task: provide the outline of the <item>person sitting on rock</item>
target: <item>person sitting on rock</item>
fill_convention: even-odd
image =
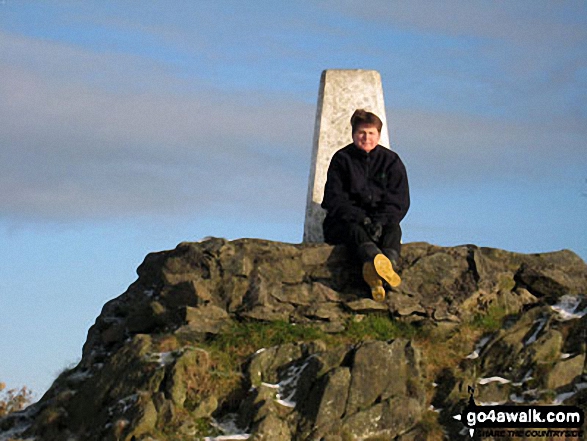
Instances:
[[[359,108],[351,117],[352,135],[353,142],[335,153],[329,165],[322,206],[327,212],[323,225],[323,232],[326,243],[333,245],[344,244],[362,263],[363,278],[370,287],[373,298],[378,301],[384,301],[386,293],[383,280],[392,287],[398,287],[402,280],[393,269],[400,255],[401,241],[401,233],[400,223],[409,209],[410,201],[407,174],[404,164],[396,153],[378,144],[381,134],[382,122],[378,116]]]

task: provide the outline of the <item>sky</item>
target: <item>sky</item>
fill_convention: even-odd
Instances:
[[[424,241],[443,246],[473,244],[527,253],[570,249],[587,260],[587,5],[585,1],[375,0],[215,1],[60,1],[0,0],[0,381],[13,388],[27,385],[39,398],[61,371],[77,364],[88,330],[107,301],[123,293],[136,278],[136,269],[147,254],[211,236],[235,239],[247,236],[299,244],[302,236],[319,81],[324,69],[372,69],[381,72],[391,146],[400,155],[408,170],[412,206],[402,225],[405,242]]]

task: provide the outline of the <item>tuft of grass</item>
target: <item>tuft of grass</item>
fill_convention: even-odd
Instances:
[[[211,349],[217,350],[221,352],[230,352],[236,357],[241,359],[246,357],[253,353],[259,349],[282,344],[304,341],[311,341],[323,338],[325,337],[325,333],[313,327],[294,324],[283,321],[268,322],[234,322],[228,330],[216,336],[208,343]]]
[[[400,337],[411,338],[418,334],[418,329],[413,325],[395,321],[385,314],[372,314],[363,317],[361,321],[349,320],[345,330],[336,334],[328,334],[314,326],[298,325],[282,321],[270,322],[235,322],[223,333],[216,336],[207,343],[210,350],[228,355],[236,361],[241,361],[257,350],[282,344],[320,340],[332,345],[347,343],[355,343],[366,340],[389,340]]]
[[[488,308],[487,312],[476,314],[469,323],[475,329],[486,332],[494,332],[502,328],[503,322],[508,314],[506,309],[503,306],[493,305]]]
[[[361,321],[351,320],[348,324],[347,329],[341,334],[341,338],[350,340],[353,344],[360,341],[371,340],[389,340],[397,338],[412,338],[417,334],[418,330],[414,325],[409,324],[392,320],[388,315],[378,314],[366,315]]]
[[[227,397],[231,391],[238,389],[238,385],[242,379],[241,367],[248,357],[259,349],[289,343],[307,341],[313,341],[324,337],[325,333],[313,327],[292,324],[282,321],[274,322],[234,322],[222,333],[212,337],[204,343],[197,345],[209,353],[211,358],[209,368],[205,375],[210,383],[210,389],[220,396]]]
[[[414,341],[415,346],[419,348],[427,361],[426,365],[429,378],[435,378],[443,369],[447,368],[454,370],[463,359],[473,351],[475,344],[483,334],[484,332],[476,327],[467,323],[463,323],[453,328],[444,328],[440,327],[432,329],[425,333],[421,333],[415,336]]]
[[[173,421],[157,429],[153,434],[158,439],[160,438],[169,441],[192,441],[196,439],[200,440],[206,437],[215,437],[221,435],[221,432],[212,423],[210,419],[206,418],[190,419],[194,426],[190,427],[192,433],[188,434],[181,434],[182,424],[189,417],[189,413],[180,410],[179,414],[175,416]]]
[[[242,379],[242,366],[246,359],[259,349],[284,344],[316,341],[321,340],[328,346],[335,346],[341,344],[355,344],[362,341],[375,340],[387,341],[398,338],[412,339],[415,345],[422,350],[427,361],[428,374],[433,378],[444,368],[454,368],[468,354],[473,350],[475,342],[485,333],[494,331],[500,328],[506,315],[505,308],[493,306],[485,314],[478,314],[471,319],[452,328],[428,328],[394,320],[387,314],[368,314],[364,316],[353,316],[348,322],[344,331],[334,334],[325,332],[313,326],[289,323],[285,321],[263,322],[253,321],[233,322],[220,334],[216,335],[196,345],[209,352],[211,359],[205,375],[212,391],[228,394]]]
[[[284,321],[266,322],[248,321],[234,322],[220,334],[212,336],[204,342],[179,342],[185,347],[196,346],[209,353],[210,359],[199,368],[194,367],[192,372],[187,372],[191,384],[186,402],[188,402],[187,410],[191,410],[189,403],[197,404],[202,396],[216,395],[220,400],[220,405],[230,404],[233,400],[232,394],[242,386],[242,366],[249,357],[259,349],[290,343],[310,342],[318,340],[322,341],[328,346],[333,346],[369,340],[389,340],[400,337],[412,338],[418,331],[415,326],[395,321],[385,314],[365,315],[360,321],[350,320],[344,331],[334,334],[327,333],[313,326],[289,323]],[[236,393],[237,399],[240,393]]]
[[[483,335],[495,332],[503,327],[504,320],[508,315],[504,307],[496,305],[491,305],[486,312],[476,314],[470,319],[451,329],[437,328],[428,333],[420,333],[415,336],[416,345],[424,352],[427,363],[428,373],[432,379],[444,368],[455,369],[464,358],[473,351],[476,343]]]
[[[503,327],[504,320],[508,316],[507,311],[504,307],[496,305],[491,305],[487,311],[476,314],[470,319],[460,324],[453,329],[445,330],[438,329],[432,332],[428,336],[420,334],[416,336],[418,342],[424,350],[432,371],[437,372],[446,367],[451,368],[455,368],[462,359],[472,352],[476,342],[480,339],[482,335],[489,334],[497,331]]]

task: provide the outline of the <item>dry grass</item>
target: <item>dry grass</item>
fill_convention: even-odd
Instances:
[[[422,351],[427,362],[429,378],[434,378],[443,368],[455,369],[461,361],[475,349],[475,345],[481,338],[485,334],[496,332],[502,327],[506,312],[502,307],[490,307],[486,313],[476,315],[468,321],[446,329],[438,327],[414,335],[414,345]]]
[[[25,386],[20,389],[14,389],[6,390],[6,384],[0,381],[0,418],[8,414],[22,410],[30,404],[32,400],[32,391]]]
[[[425,411],[422,418],[420,422],[419,426],[424,433],[427,441],[443,441],[447,439],[445,433],[441,424],[438,420],[438,413],[431,411]]]
[[[428,375],[434,379],[441,370],[446,368],[455,369],[461,361],[465,357],[473,351],[476,343],[485,332],[470,325],[465,324],[450,330],[445,330],[437,329],[432,331],[427,335],[418,335],[414,340],[414,345],[421,350],[427,363],[428,369]]]

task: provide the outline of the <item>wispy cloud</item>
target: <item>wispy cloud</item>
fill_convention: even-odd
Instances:
[[[547,124],[513,121],[503,119],[418,111],[406,109],[395,109],[388,114],[392,128],[391,141],[409,164],[414,178],[413,185],[422,188],[434,188],[447,185],[456,188],[466,188],[471,185],[478,186],[511,182],[530,182],[540,188],[573,185],[569,180],[580,181],[581,171],[587,169],[587,159],[584,154],[587,129],[583,126],[564,120],[554,120]]]
[[[0,198],[3,216],[63,219],[148,214],[205,211],[219,201],[229,205],[244,202],[244,210],[255,210],[269,201],[287,210],[283,194],[302,194],[293,200],[302,205],[306,177],[299,165],[292,167],[291,163],[309,162],[313,108],[290,97],[273,94],[258,95],[251,92],[231,93],[218,89],[189,90],[182,95],[168,85],[182,81],[154,66],[145,73],[141,68],[145,61],[138,58],[86,52],[78,48],[3,34],[1,50],[13,64],[0,63],[0,97],[5,104],[0,109],[0,117],[3,121],[0,183],[4,190]],[[141,91],[134,87],[124,90],[102,86],[102,81],[85,81],[91,73],[119,85],[142,80],[145,86]]]
[[[478,112],[488,115],[501,114],[510,118],[550,118],[553,112],[581,112],[583,119],[587,117],[584,105],[587,98],[585,90],[587,59],[587,5],[581,1],[556,2],[540,1],[493,2],[452,0],[437,2],[418,0],[407,2],[376,0],[358,3],[351,0],[320,2],[324,9],[348,19],[351,27],[362,27],[371,39],[369,48],[379,47],[377,56],[388,61],[382,73],[388,84],[395,84],[394,93],[405,107],[411,99],[414,106],[423,105],[435,110]]]
[[[271,2],[240,8],[237,15],[213,5],[196,9],[189,1],[174,9],[153,2],[139,19],[127,8],[99,14],[89,7],[61,11],[64,31],[35,37],[6,32],[0,33],[0,94],[1,142],[0,185],[7,190],[0,195],[3,217],[67,219],[186,212],[213,210],[220,201],[251,213],[266,205],[289,212],[303,210],[319,75],[323,68],[358,67],[380,69],[384,82],[392,142],[409,163],[413,185],[425,187],[449,181],[455,186],[517,178],[524,180],[553,179],[585,166],[583,154],[587,123],[584,44],[587,38],[583,3],[521,2],[391,2],[375,0],[366,3],[326,1],[278,14]],[[83,34],[81,24],[92,24],[105,31],[99,39]],[[324,24],[325,16],[339,19]]]
[[[520,0],[515,2],[503,1],[488,2],[483,0],[449,0],[441,2],[430,2],[426,0],[414,0],[409,2],[378,0],[370,0],[359,3],[349,0],[319,2],[327,9],[335,9],[341,13],[363,18],[373,23],[382,22],[414,31],[448,35],[456,37],[499,39],[515,44],[536,45],[557,45],[564,41],[566,45],[580,43],[586,33],[584,26],[586,20],[587,8],[584,2],[579,0],[562,2],[554,2],[546,0]]]

